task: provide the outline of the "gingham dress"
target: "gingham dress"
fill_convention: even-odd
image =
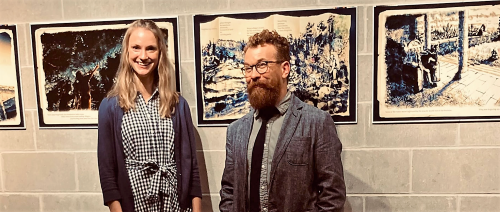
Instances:
[[[130,180],[133,193],[135,210],[137,212],[182,212],[191,211],[191,209],[186,210],[182,210],[179,205],[177,192],[176,165],[174,158],[174,132],[171,118],[160,118],[159,111],[159,100],[158,89],[153,94],[150,100],[146,102],[140,92],[135,101],[136,109],[125,112],[122,121],[122,133],[126,166]]]

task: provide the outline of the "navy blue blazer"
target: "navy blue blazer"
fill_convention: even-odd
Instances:
[[[117,97],[104,98],[99,107],[98,124],[98,163],[101,186],[105,205],[109,202],[116,200],[120,201],[122,208],[124,212],[134,212],[134,207],[132,190],[125,164],[125,157],[123,147],[121,129],[121,123],[124,112],[119,106],[117,101]],[[202,196],[196,152],[194,132],[189,105],[184,98],[180,96],[179,101],[172,116],[173,126],[175,131],[174,142],[174,148],[177,171],[177,188],[179,199],[180,207],[184,209],[191,207],[192,198]]]

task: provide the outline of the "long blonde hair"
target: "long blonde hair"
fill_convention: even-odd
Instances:
[[[119,105],[125,112],[131,109],[135,109],[135,100],[137,96],[137,89],[134,83],[134,72],[128,59],[129,49],[129,39],[133,31],[138,28],[142,28],[150,30],[155,36],[160,50],[158,67],[155,69],[154,82],[158,87],[160,99],[160,103],[159,113],[162,118],[170,117],[174,110],[176,105],[179,101],[179,95],[175,90],[172,81],[173,69],[168,65],[167,52],[167,47],[165,41],[163,32],[160,29],[153,21],[140,19],[132,23],[126,31],[122,44],[122,52],[119,67],[117,73],[116,82],[109,92],[107,96],[112,97],[117,96]]]

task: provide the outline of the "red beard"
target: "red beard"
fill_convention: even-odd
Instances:
[[[276,106],[279,97],[280,91],[280,81],[274,78],[270,78],[268,83],[263,82],[259,81],[250,81],[247,88],[249,102],[254,109],[258,110],[263,108]]]

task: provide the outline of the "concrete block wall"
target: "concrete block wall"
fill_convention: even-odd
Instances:
[[[373,42],[373,6],[388,4],[409,4],[415,1],[361,0],[256,0],[252,1],[232,0],[62,0],[1,0],[0,24],[18,24],[19,52],[27,130],[0,130],[0,211],[16,212],[25,211],[43,212],[60,211],[108,211],[102,204],[96,159],[97,129],[38,129],[33,64],[29,23],[158,17],[179,15],[181,81],[182,93],[191,106],[193,117],[196,124],[196,100],[194,63],[193,24],[192,14],[203,14],[302,9],[344,6],[358,6],[358,123],[354,125],[341,125],[337,127],[344,149],[342,156],[348,195],[345,212],[408,211],[441,211],[445,212],[500,211],[500,140],[498,134],[500,122],[379,125],[371,125]],[[197,127],[197,144],[202,182],[204,211],[218,211],[220,181],[225,159],[225,127]],[[428,3],[445,2],[424,0],[417,3]]]

